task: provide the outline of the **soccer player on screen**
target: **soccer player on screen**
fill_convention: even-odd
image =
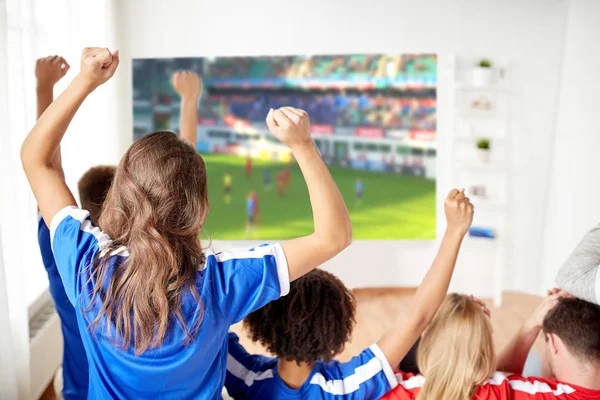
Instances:
[[[284,197],[285,183],[285,176],[283,172],[277,174],[277,179],[276,177],[277,183],[277,188],[280,199]]]
[[[362,204],[362,200],[364,192],[364,184],[363,182],[359,177],[356,182],[355,191],[356,198],[357,204],[358,205],[360,206]]]
[[[266,191],[270,191],[271,189],[271,173],[269,169],[268,168],[264,168],[263,173],[263,179]]]
[[[286,167],[283,172],[284,182],[284,186],[287,188],[289,185],[291,181],[291,171],[289,167]]]
[[[225,196],[225,204],[229,205],[231,202],[231,196],[232,182],[232,178],[230,174],[229,173],[225,173],[223,180]]]
[[[255,237],[258,215],[258,201],[257,194],[255,190],[251,190],[248,196],[246,204],[247,223],[246,226],[246,235],[245,233],[246,238],[251,234]]]

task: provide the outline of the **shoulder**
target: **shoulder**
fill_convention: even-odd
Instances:
[[[88,211],[72,206],[67,206],[58,212],[53,218],[50,225],[50,236],[53,241],[56,237],[67,236],[91,236],[102,250],[108,247],[112,242],[111,238],[91,222],[90,215]]]

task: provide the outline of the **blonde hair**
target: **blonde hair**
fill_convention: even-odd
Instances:
[[[490,320],[483,312],[480,305],[467,296],[459,294],[450,294],[446,298],[437,312],[432,322],[425,332],[419,345],[417,360],[419,368],[425,378],[425,382],[417,398],[419,400],[470,400],[476,391],[477,387],[490,378],[495,370],[496,362]]]

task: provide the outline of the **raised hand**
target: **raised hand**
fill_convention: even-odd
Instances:
[[[106,48],[85,48],[82,53],[81,62],[81,70],[79,75],[88,86],[93,89],[109,80],[114,75],[119,63],[119,57],[118,50],[112,53]]]
[[[473,219],[474,207],[469,198],[465,196],[464,189],[453,189],[448,195],[445,201],[444,206],[447,222],[447,232],[455,234],[464,237],[471,225]]]
[[[266,123],[271,133],[280,141],[291,149],[311,143],[311,134],[309,117],[306,111],[291,107],[283,107],[276,110],[271,109],[266,119]]]
[[[564,297],[569,298],[573,298],[573,296],[557,288],[553,288],[547,292],[547,296],[543,300],[538,307],[534,312],[529,318],[527,322],[532,326],[536,327],[541,328],[544,320],[546,316],[557,304],[560,298]]]
[[[200,78],[196,73],[189,71],[177,71],[172,75],[171,79],[171,83],[176,92],[184,99],[193,99],[198,100],[200,96],[202,88],[202,82]]]
[[[480,306],[483,313],[489,318],[491,318],[491,313],[489,309],[484,302],[480,299],[472,295],[469,295],[469,298]]]
[[[38,59],[36,63],[35,73],[38,89],[52,89],[55,84],[63,77],[66,75],[70,67],[64,58],[56,55]]]

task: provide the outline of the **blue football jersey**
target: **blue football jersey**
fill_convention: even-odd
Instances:
[[[82,400],[87,399],[88,389],[88,362],[79,329],[75,310],[67,296],[60,277],[51,248],[50,231],[40,214],[38,221],[38,241],[43,263],[49,279],[49,291],[52,297],[60,320],[63,337],[63,358],[62,363],[63,385],[62,393],[65,400]]]
[[[204,264],[198,266],[195,284],[201,298],[199,304],[190,293],[183,293],[183,313],[187,327],[193,327],[200,317],[201,324],[197,335],[191,343],[186,344],[185,329],[173,322],[162,345],[135,356],[133,346],[125,350],[116,345],[111,322],[101,319],[99,328],[95,330],[88,329],[89,322],[95,318],[100,307],[99,300],[89,304],[95,284],[91,272],[96,255],[108,257],[112,270],[128,258],[128,250],[124,247],[107,254],[106,249],[111,243],[111,238],[90,223],[89,212],[70,206],[60,211],[53,219],[51,225],[52,250],[68,298],[75,307],[78,322],[89,361],[89,399],[220,399],[225,377],[227,357],[227,335],[229,327],[253,311],[289,292],[289,275],[285,255],[280,244],[262,246],[248,251],[238,253],[206,251]]]
[[[299,389],[293,389],[288,387],[278,374],[277,369],[278,360],[275,358],[249,354],[239,343],[238,335],[229,332],[227,367],[226,388],[230,396],[236,399],[258,399],[262,400],[289,399],[335,399],[376,400],[398,385],[397,381],[392,368],[379,347],[375,344],[365,350],[359,355],[344,363],[333,360],[327,363],[318,360],[309,377]]]

